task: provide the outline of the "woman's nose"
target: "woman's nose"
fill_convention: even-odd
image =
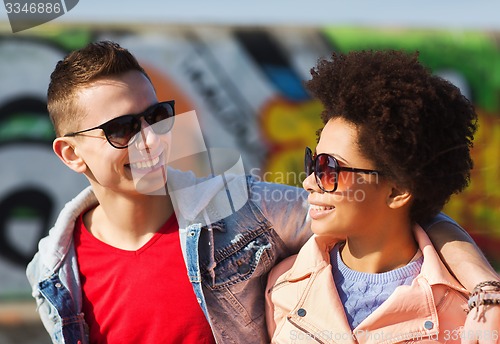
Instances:
[[[304,189],[309,192],[321,192],[321,190],[317,184],[315,178],[315,176],[314,172],[312,173],[306,177],[302,184]]]

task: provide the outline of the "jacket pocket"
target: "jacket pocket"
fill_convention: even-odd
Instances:
[[[271,248],[274,243],[264,228],[260,228],[255,230],[237,234],[227,247],[222,248],[215,250],[214,255],[215,264],[213,277],[208,270],[209,263],[205,261],[202,265],[202,275],[207,287],[214,290],[221,288],[229,287],[248,280],[255,277],[267,275],[272,265],[272,258]]]

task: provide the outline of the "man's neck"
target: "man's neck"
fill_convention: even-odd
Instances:
[[[98,239],[112,246],[126,250],[136,250],[143,246],[161,227],[173,213],[173,207],[169,196],[156,196],[132,194],[128,195],[109,192],[96,194],[99,202],[99,205],[84,215],[84,222],[87,229]]]

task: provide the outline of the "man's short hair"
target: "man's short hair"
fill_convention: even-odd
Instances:
[[[147,74],[130,52],[114,42],[108,41],[93,42],[82,48],[69,53],[63,60],[59,61],[51,75],[47,95],[47,108],[57,136],[63,136],[66,132],[77,130],[78,125],[85,114],[84,109],[77,105],[78,92],[98,80],[106,77],[119,75],[134,70],[141,72],[149,79]]]

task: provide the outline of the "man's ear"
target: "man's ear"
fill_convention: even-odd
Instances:
[[[388,196],[387,199],[387,203],[389,207],[395,209],[403,207],[409,205],[412,199],[412,194],[407,190],[398,187],[398,186],[394,185],[391,190],[391,192]]]
[[[85,162],[79,155],[76,151],[75,145],[71,138],[63,137],[59,137],[54,140],[53,145],[53,149],[56,154],[61,160],[64,164],[74,171],[78,173],[85,173],[87,166]]]

